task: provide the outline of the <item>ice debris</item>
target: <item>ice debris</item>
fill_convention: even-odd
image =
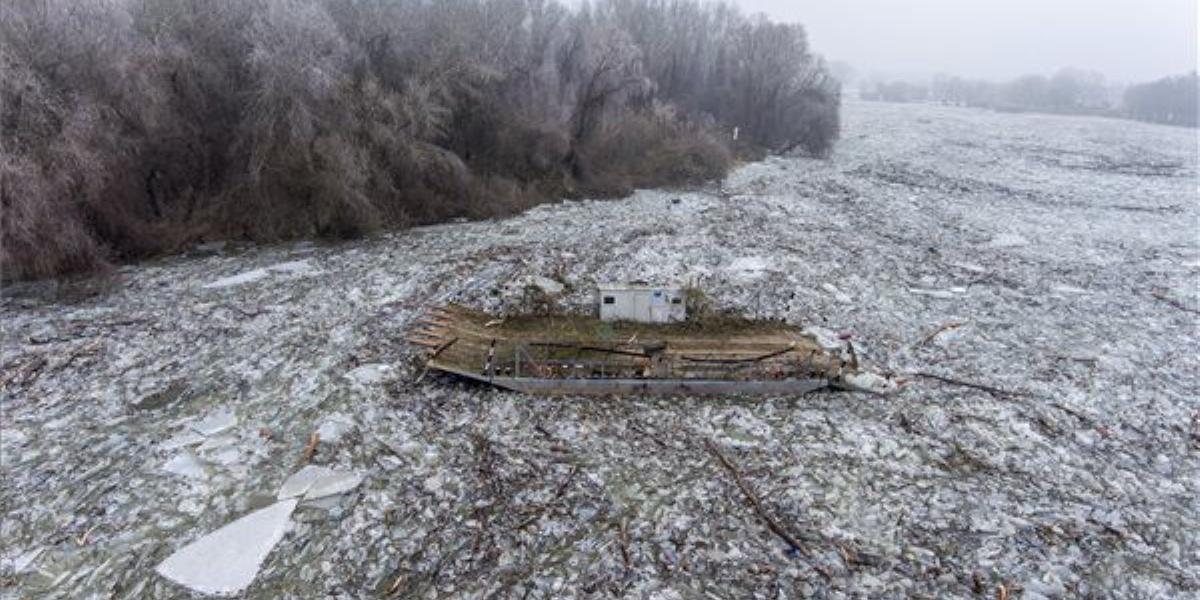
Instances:
[[[260,268],[238,274],[220,279],[203,286],[206,289],[215,289],[228,288],[254,282],[262,279],[268,276],[269,272],[265,269]]]
[[[175,583],[204,594],[233,595],[245,590],[255,579],[266,557],[287,531],[291,515],[298,503],[298,499],[287,499],[251,513],[179,549],[156,567],[156,572]]]
[[[833,296],[839,303],[846,304],[852,303],[853,299],[847,294],[828,282],[822,284],[822,288]]]
[[[353,472],[345,472],[337,471],[313,482],[311,486],[305,495],[305,499],[310,500],[345,493],[359,486],[363,479],[363,475]]]
[[[269,271],[278,273],[297,274],[304,274],[313,273],[315,269],[308,260],[300,260],[281,263],[268,267]]]
[[[802,334],[809,336],[823,349],[829,351],[839,351],[843,349],[844,345],[835,332],[821,327],[813,326],[809,326],[802,329]]]
[[[206,289],[214,289],[229,288],[259,281],[274,273],[278,273],[294,275],[303,275],[319,272],[306,260],[301,260],[281,263],[265,268],[258,268],[235,275],[216,280],[203,286]]]
[[[349,432],[355,430],[355,425],[353,421],[343,415],[332,415],[322,421],[317,430],[318,437],[322,442],[335,443],[339,441]]]
[[[891,380],[875,373],[867,372],[860,372],[843,376],[842,382],[848,389],[880,394],[886,394],[896,391],[897,385]]]
[[[185,450],[170,459],[163,465],[163,469],[172,474],[193,479],[205,478],[206,474],[204,466],[191,451]]]
[[[199,444],[205,441],[205,437],[191,430],[185,430],[164,441],[159,447],[163,450],[168,451]]]
[[[283,484],[277,494],[277,498],[281,500],[296,497],[303,496],[311,487],[314,482],[321,478],[332,474],[333,470],[326,467],[314,465],[307,465],[289,477]]]
[[[226,409],[213,414],[200,421],[191,424],[191,428],[196,432],[205,436],[212,436],[223,432],[233,427],[237,424],[237,420],[234,414]]]
[[[373,385],[383,383],[391,380],[395,378],[394,366],[381,363],[362,364],[345,375],[346,378],[355,383],[361,385]]]
[[[995,236],[987,245],[992,248],[1013,248],[1027,246],[1031,243],[1027,239],[1017,234],[1009,233],[1006,233]]]
[[[562,294],[565,290],[565,286],[561,283],[552,279],[542,276],[535,276],[530,278],[528,284],[538,288],[545,293],[551,295]]]
[[[937,299],[945,299],[943,300],[953,299],[966,293],[968,288],[962,287],[956,287],[945,290],[941,290],[916,288],[909,288],[909,292],[915,295],[925,296]]]
[[[287,479],[281,487],[277,495],[280,500],[299,497],[303,496],[306,501],[344,493],[351,490],[360,485],[363,479],[362,474],[346,471],[340,471],[321,466],[307,465]]]
[[[46,547],[38,547],[13,557],[0,560],[0,570],[11,575],[16,575],[21,574],[29,570],[33,563],[44,551]]]

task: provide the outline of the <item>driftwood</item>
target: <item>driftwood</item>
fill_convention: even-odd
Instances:
[[[770,531],[780,538],[794,550],[808,557],[809,553],[796,537],[791,534],[764,508],[759,497],[755,492],[745,481],[739,469],[736,468],[711,440],[705,439],[705,445],[708,451],[729,474],[756,514],[766,525]]]
[[[1150,293],[1153,297],[1178,309],[1194,314],[1200,314],[1200,310],[1186,306],[1181,302],[1166,295],[1166,293],[1160,290],[1155,290]]]
[[[704,363],[725,364],[730,364],[753,363],[758,362],[786,354],[796,349],[794,345],[783,349],[765,354],[755,357],[740,359],[723,359],[696,357],[681,355],[680,358],[687,361]]]
[[[910,373],[910,377],[916,377],[934,380],[944,383],[983,391],[998,397],[1018,397],[1026,395],[1021,393],[1010,391],[987,385],[952,378],[935,374],[924,372]]]
[[[965,325],[965,322],[953,321],[939,327],[924,337],[917,343],[913,346],[922,346],[927,344],[934,340],[938,336],[944,332],[959,328]]]
[[[313,432],[308,442],[304,448],[302,454],[299,464],[299,466],[303,466],[309,464],[317,452],[317,448],[320,441],[320,436],[318,432]]]

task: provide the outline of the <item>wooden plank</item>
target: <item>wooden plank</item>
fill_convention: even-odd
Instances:
[[[432,349],[436,349],[444,342],[437,340],[432,340],[409,338],[405,340],[412,344]]]

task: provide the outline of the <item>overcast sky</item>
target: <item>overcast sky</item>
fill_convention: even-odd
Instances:
[[[1192,71],[1197,65],[1197,0],[734,0],[747,12],[764,12],[778,20],[806,24],[814,49],[830,59],[848,61],[861,77],[877,73],[894,77],[923,77],[939,72],[996,79],[1009,78],[1028,73],[1049,73],[1067,65],[1099,71],[1113,81],[1139,81]]]

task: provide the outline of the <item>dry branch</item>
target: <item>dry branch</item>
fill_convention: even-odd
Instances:
[[[1150,293],[1153,297],[1174,307],[1180,310],[1194,314],[1200,314],[1200,310],[1186,306],[1186,305],[1179,301],[1166,295],[1166,293],[1161,290],[1155,290]]]
[[[944,383],[983,391],[998,397],[1018,397],[1026,395],[1024,394],[1002,389],[988,385],[971,382],[925,372],[918,372],[909,374],[910,377],[916,377],[935,380]]]
[[[927,335],[918,342],[915,346],[922,346],[928,344],[941,334],[948,331],[959,328],[965,325],[965,322],[953,321],[941,326]]]
[[[311,435],[309,440],[303,450],[299,465],[302,466],[309,464],[316,453],[320,440],[320,434],[314,431]]]
[[[759,497],[755,492],[745,481],[740,470],[734,465],[730,461],[711,440],[705,439],[705,445],[710,454],[716,458],[718,462],[731,477],[736,485],[747,500],[758,517],[765,523],[769,530],[780,538],[794,550],[808,557],[809,553],[796,537],[789,533],[763,506]]]

